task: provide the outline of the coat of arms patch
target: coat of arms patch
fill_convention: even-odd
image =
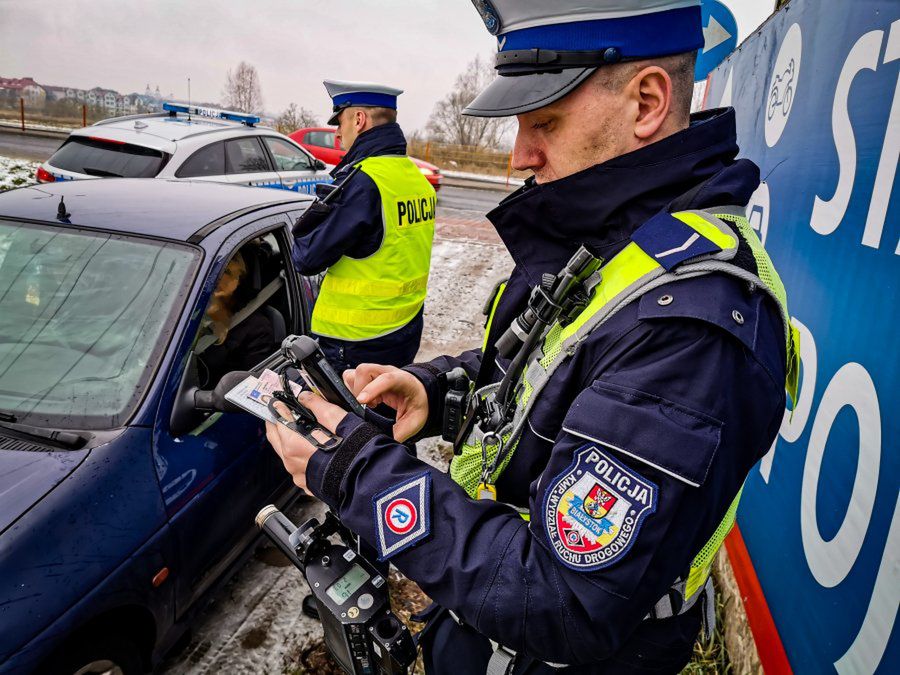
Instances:
[[[645,518],[655,512],[658,487],[596,446],[584,446],[577,452],[574,463],[555,479],[544,497],[544,521],[551,545],[561,561],[570,568],[585,571],[601,569],[621,558],[630,548]]]

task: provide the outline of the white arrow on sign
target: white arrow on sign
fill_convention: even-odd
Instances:
[[[708,26],[703,27],[704,43],[703,53],[709,52],[716,47],[725,42],[731,37],[731,34],[710,14]]]

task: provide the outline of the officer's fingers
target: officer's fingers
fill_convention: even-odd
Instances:
[[[348,369],[343,372],[342,377],[343,381],[350,391],[355,393],[354,388],[354,384],[356,377],[356,373],[355,369]]]
[[[393,426],[393,433],[395,440],[402,443],[420,432],[424,426],[427,420],[427,414],[408,414],[398,418],[396,422]]]
[[[330,431],[335,432],[338,425],[348,413],[338,406],[331,403],[311,392],[302,392],[298,398],[301,404],[308,408],[316,417],[317,421],[324,427]]]
[[[357,399],[360,403],[371,405],[376,405],[381,402],[383,394],[391,389],[391,377],[387,374],[380,374],[365,384],[356,395]]]
[[[354,386],[352,390],[355,396],[358,396],[363,389],[370,383],[384,373],[389,371],[393,367],[376,364],[363,363],[358,365],[354,373]]]

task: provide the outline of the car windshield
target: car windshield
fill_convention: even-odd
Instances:
[[[73,136],[47,161],[51,166],[68,171],[99,177],[153,177],[157,175],[165,163],[166,156],[161,151],[137,145]]]
[[[145,390],[171,334],[176,314],[181,309],[200,254],[186,245],[57,226],[42,226],[0,219],[0,414],[34,426],[76,429],[109,429],[125,425]]]

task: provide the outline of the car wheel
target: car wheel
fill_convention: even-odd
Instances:
[[[52,671],[69,675],[138,675],[144,672],[139,647],[133,640],[124,636],[106,633],[102,634],[95,633],[62,651]]]

